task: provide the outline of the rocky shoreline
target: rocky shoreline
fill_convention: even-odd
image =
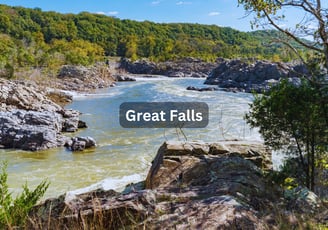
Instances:
[[[287,79],[297,85],[300,81],[300,77],[308,74],[307,69],[302,65],[277,62],[260,61],[260,60],[249,62],[251,61],[237,59],[231,60],[220,59],[220,64],[214,69],[211,72],[205,80],[204,84],[211,85],[218,85],[218,87],[226,89],[227,91],[251,93],[255,92],[259,93],[267,91],[273,86],[279,83],[280,79]]]
[[[57,198],[49,199],[37,206],[29,213],[28,228],[39,229],[121,229],[125,228],[132,229],[136,228],[159,229],[163,228],[168,229],[261,229],[276,228],[282,225],[294,228],[305,227],[305,222],[311,218],[327,224],[328,220],[323,217],[327,210],[316,195],[304,188],[300,187],[290,190],[288,198],[284,190],[265,176],[271,167],[271,153],[262,144],[254,142],[225,141],[213,143],[187,142],[166,142],[160,147],[149,171],[146,180],[137,184],[128,185],[123,192],[98,190],[72,196],[61,195]]]
[[[132,74],[155,75],[160,75],[169,77],[180,78],[186,77],[199,78],[206,78],[212,69],[214,69],[217,65],[217,63],[206,62],[196,58],[186,58],[181,60],[175,61],[171,61],[161,62],[157,63],[144,60],[140,60],[133,62],[129,59],[123,58],[120,62],[120,68],[127,72]]]
[[[86,123],[80,120],[80,111],[65,109],[62,106],[72,101],[72,97],[62,90],[84,92],[94,90],[100,88],[108,87],[114,84],[114,80],[111,76],[110,71],[108,67],[98,65],[93,67],[71,66],[63,66],[60,71],[56,79],[36,83],[32,81],[13,81],[0,79],[0,148],[12,148],[30,151],[35,151],[64,146],[73,151],[78,151],[95,146],[96,142],[90,137],[75,137],[71,138],[64,135],[65,132],[76,132],[78,129],[87,127]]]
[[[27,229],[87,229],[98,228],[102,229],[145,228],[158,229],[164,226],[169,229],[266,229],[279,227],[283,222],[294,228],[303,227],[303,223],[312,220],[328,225],[328,212],[323,202],[313,193],[303,187],[294,188],[287,191],[268,177],[272,169],[271,152],[259,142],[225,141],[212,143],[194,142],[171,142],[167,141],[160,147],[145,180],[137,184],[128,185],[123,192],[98,190],[72,196],[67,194],[47,200],[33,208],[29,215]],[[74,132],[88,125],[79,119],[80,111],[65,109],[61,106],[72,101],[72,97],[64,93],[63,90],[86,91],[112,86],[118,81],[132,81],[136,80],[125,75],[112,76],[110,68],[105,66],[90,67],[64,66],[52,83],[51,88],[31,82],[0,79],[0,148],[13,148],[34,151],[64,146],[71,151],[79,151],[95,146],[96,142],[90,137],[66,137],[64,132]],[[125,69],[137,74],[148,76],[152,74],[159,74],[171,77],[204,77],[208,76],[205,83],[232,90],[248,92],[257,91],[261,92],[285,77],[297,81],[296,71],[299,67],[269,63],[261,61],[252,64],[237,60],[219,60],[215,63],[207,64],[194,58],[181,63],[149,64],[142,68],[135,63]],[[199,88],[191,86],[186,90],[207,91],[217,91],[218,87],[209,87]]]
[[[218,58],[214,63],[205,62],[201,60],[193,58],[189,58],[174,62],[169,62],[155,63],[144,60],[141,60],[133,62],[127,59],[122,59],[120,63],[120,68],[131,74],[158,75],[163,75],[169,77],[174,77],[179,78],[183,77],[206,78],[204,85],[216,85],[220,88],[226,91],[237,92],[243,92],[250,93],[255,92],[259,93],[267,91],[273,86],[279,83],[280,79],[287,79],[295,84],[299,84],[301,76],[307,76],[308,72],[305,66],[300,64],[296,64],[279,62],[274,62],[245,59],[247,60],[237,59],[230,60],[228,59]],[[193,86],[189,86],[186,90],[207,91],[212,91],[217,90],[217,88],[211,87],[197,88]],[[125,80],[124,76],[119,75],[118,78],[123,80],[130,81],[136,80],[128,77]]]

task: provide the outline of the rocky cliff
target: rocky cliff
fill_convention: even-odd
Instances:
[[[57,100],[69,102],[73,99],[64,93],[52,90],[48,92],[43,88],[41,88],[32,82],[14,81],[9,81],[4,79],[0,79],[0,148],[14,148],[33,151],[62,146],[66,143],[70,143],[68,138],[61,134],[64,132],[74,132],[81,128],[87,127],[85,123],[79,119],[80,112],[74,110],[70,110],[64,109],[49,98],[56,98]]]
[[[112,190],[108,191],[98,190],[83,194],[69,195],[47,200],[33,209],[29,216],[28,228],[39,229],[133,229],[251,229],[261,229],[278,228],[282,223],[293,228],[302,227],[305,218],[321,213],[325,210],[320,201],[315,195],[307,190],[302,190],[302,195],[295,199],[286,199],[283,195],[283,189],[266,177],[266,173],[271,167],[271,154],[262,144],[254,142],[228,141],[224,142],[211,143],[189,142],[166,142],[160,147],[149,171],[145,182],[129,185],[121,194]],[[303,216],[296,214],[302,212]],[[300,204],[298,209],[296,204]]]
[[[219,65],[211,71],[204,84],[215,85],[233,91],[254,92],[262,92],[268,90],[272,86],[278,83],[280,79],[284,78],[288,78],[296,84],[299,82],[299,77],[308,74],[306,68],[302,65],[296,65],[278,62],[276,63],[265,61],[259,61],[252,62],[238,59],[232,60],[219,59]]]

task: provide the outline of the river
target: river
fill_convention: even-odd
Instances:
[[[140,181],[144,179],[159,146],[166,140],[200,140],[208,142],[229,139],[261,140],[257,130],[251,130],[242,118],[248,109],[253,98],[252,94],[240,93],[233,93],[221,91],[213,91],[199,92],[186,90],[186,86],[204,87],[203,83],[204,79],[171,79],[167,78],[149,79],[138,78],[137,82],[128,82],[118,83],[116,87],[99,90],[94,94],[82,95],[76,95],[72,104],[66,107],[82,111],[81,119],[87,122],[88,128],[73,134],[75,136],[92,136],[97,142],[97,148],[81,152],[72,153],[64,148],[60,148],[37,152],[29,152],[13,150],[0,150],[0,160],[8,160],[8,180],[11,191],[15,193],[21,190],[21,185],[27,182],[30,187],[34,187],[44,179],[50,180],[50,186],[45,197],[53,197],[68,191],[90,186],[94,187],[102,186],[106,189],[120,189],[128,183]],[[210,113],[208,127],[199,129],[183,129],[183,134],[180,130],[159,128],[149,129],[142,128],[132,129],[121,128],[119,122],[119,105],[124,102],[137,102],[165,102],[169,101],[186,102],[205,102],[209,105]]]

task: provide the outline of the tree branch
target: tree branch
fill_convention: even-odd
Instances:
[[[312,46],[308,44],[307,44],[300,39],[298,38],[293,34],[287,30],[285,30],[278,26],[272,19],[268,13],[264,10],[263,11],[263,12],[266,17],[271,25],[275,27],[275,28],[281,32],[286,34],[287,36],[291,37],[294,41],[307,48],[321,53],[325,53],[324,52],[323,50],[316,47]]]

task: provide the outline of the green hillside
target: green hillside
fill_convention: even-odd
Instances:
[[[98,60],[104,60],[104,56],[117,56],[135,59],[140,58],[147,58],[156,61],[172,60],[188,56],[197,57],[209,61],[214,60],[218,57],[230,58],[243,57],[253,57],[263,59],[283,60],[287,61],[294,57],[288,52],[281,52],[284,48],[268,42],[272,35],[276,37],[276,32],[269,31],[263,32],[242,32],[229,28],[225,28],[212,25],[206,25],[182,23],[162,24],[147,21],[141,22],[129,20],[121,20],[117,18],[83,12],[76,14],[62,14],[55,12],[44,12],[37,8],[31,9],[20,7],[11,7],[4,5],[0,5],[0,67],[5,68],[30,66],[37,67],[54,67],[65,63],[89,65]]]

